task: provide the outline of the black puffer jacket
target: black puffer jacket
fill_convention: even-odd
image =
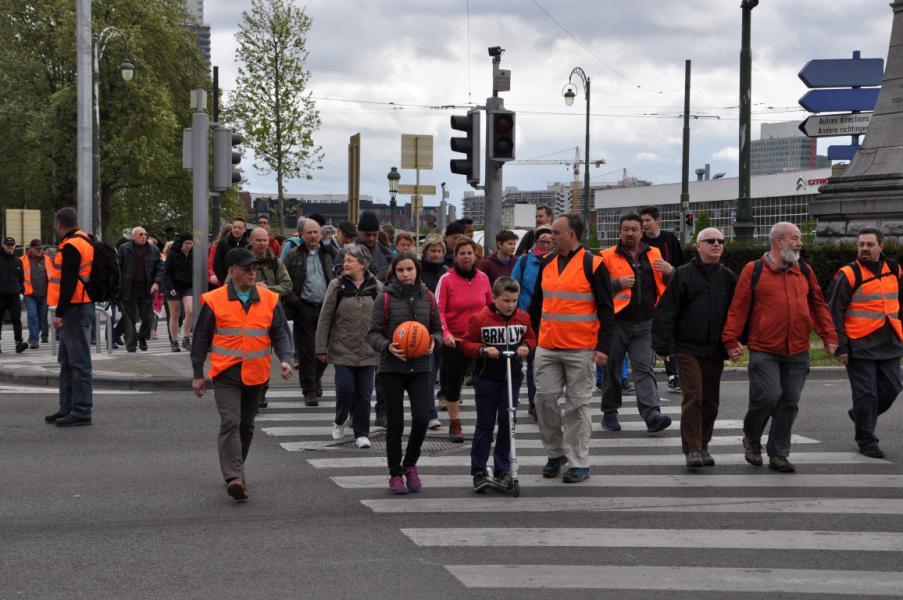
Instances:
[[[175,289],[181,291],[192,287],[193,277],[192,263],[193,257],[193,249],[189,252],[187,256],[180,250],[176,250],[175,244],[168,254],[164,268],[165,274],[165,286],[167,290],[171,290]],[[180,243],[177,248],[182,248]]]
[[[4,250],[0,250],[0,296],[14,296],[22,293],[24,281],[22,263],[16,256],[9,254]]]
[[[417,320],[427,327],[437,345],[442,343],[442,327],[438,308],[435,299],[426,287],[418,281],[415,285],[405,285],[393,280],[382,294],[377,295],[372,310],[368,340],[371,346],[381,354],[379,371],[383,373],[412,373],[427,372],[431,370],[430,354],[411,360],[401,361],[388,351],[393,332],[404,321]],[[386,316],[386,299],[388,299],[388,320]]]
[[[658,355],[682,353],[708,359],[727,359],[721,337],[738,278],[736,274],[722,264],[703,264],[695,257],[691,262],[676,269],[655,310],[653,322],[653,348]]]
[[[435,292],[440,278],[449,270],[443,263],[435,263],[424,259],[421,263],[421,279],[431,292]]]

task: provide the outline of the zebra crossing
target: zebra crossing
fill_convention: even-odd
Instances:
[[[331,440],[334,394],[328,391],[316,409],[286,399],[298,396],[293,392],[274,391],[269,394],[269,407],[258,416],[259,428],[286,451],[296,453],[377,518],[399,523],[398,532],[464,588],[476,590],[558,590],[711,593],[713,598],[731,594],[772,592],[821,596],[899,596],[903,587],[903,571],[822,568],[823,557],[859,557],[859,553],[903,553],[900,518],[903,514],[903,475],[894,472],[892,461],[866,458],[856,452],[839,450],[800,433],[793,436],[793,460],[801,472],[789,476],[747,466],[740,445],[743,407],[723,406],[710,447],[717,467],[689,472],[680,449],[678,396],[663,396],[663,411],[676,417],[671,429],[648,435],[629,396],[620,413],[622,432],[600,431],[598,397],[594,400],[590,480],[574,486],[540,476],[546,458],[533,420],[521,405],[517,427],[521,498],[498,494],[475,495],[471,488],[469,444],[457,450],[423,454],[418,464],[425,486],[421,493],[396,498],[386,494],[387,474],[383,450],[348,449]],[[466,434],[473,429],[475,415],[472,389],[465,388],[461,415]],[[769,554],[791,551],[804,559],[800,568],[776,567]],[[579,527],[537,526],[556,516]],[[610,559],[626,549],[639,549],[628,563]],[[717,551],[711,565],[700,566],[697,553]],[[486,514],[492,526],[474,527],[467,522]],[[611,553],[574,554],[577,549],[611,549]],[[662,527],[650,527],[644,514],[661,518]],[[517,561],[517,551],[527,552],[530,565]],[[662,564],[645,558],[647,554],[665,560],[679,564]],[[445,426],[429,436],[445,437]],[[718,518],[726,519],[723,527],[712,526]]]

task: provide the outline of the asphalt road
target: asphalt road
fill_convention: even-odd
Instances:
[[[522,497],[515,499],[493,493],[477,497],[469,488],[468,449],[423,455],[421,494],[391,498],[385,491],[384,451],[329,448],[329,405],[313,409],[292,404],[298,397],[274,397],[260,420],[248,463],[250,502],[231,501],[220,478],[215,445],[218,420],[211,396],[201,401],[186,393],[105,393],[95,396],[95,421],[92,427],[61,429],[43,424],[42,416],[55,410],[55,393],[0,385],[0,598],[68,599],[235,598],[749,598],[765,591],[773,598],[903,595],[900,558],[903,547],[903,440],[899,405],[884,416],[878,427],[887,461],[860,459],[852,438],[846,381],[809,381],[794,434],[804,437],[793,447],[799,473],[780,476],[743,464],[735,420],[743,418],[746,382],[723,383],[721,444],[711,448],[720,465],[689,477],[679,449],[676,427],[652,437],[641,431],[595,432],[591,480],[577,486],[541,480],[538,436],[523,427]],[[621,415],[624,422],[639,420],[628,401]],[[269,435],[285,427],[305,427],[296,435]],[[679,396],[664,393],[664,406],[679,407]],[[287,451],[282,444],[322,448],[314,451]],[[467,397],[465,420],[474,403]],[[521,425],[533,421],[522,411]]]

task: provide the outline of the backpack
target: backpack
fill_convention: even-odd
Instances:
[[[750,303],[744,330],[738,340],[745,346],[748,340],[748,333],[750,322],[755,300],[755,289],[764,268],[763,259],[756,259],[754,265],[750,287]],[[808,264],[804,259],[800,258],[797,263],[809,286],[808,299],[811,304],[814,292],[811,285],[810,280],[811,269]]]
[[[98,303],[104,303],[108,306],[118,300],[120,294],[121,266],[117,250],[111,243],[98,240],[94,235],[88,234],[84,236],[78,236],[93,245],[94,257],[88,278],[80,278],[91,300]]]

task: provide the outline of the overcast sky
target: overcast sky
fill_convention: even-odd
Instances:
[[[585,103],[581,90],[572,108],[565,106],[561,92],[573,67],[581,66],[591,79],[591,159],[603,159],[608,163],[590,171],[594,182],[617,180],[623,168],[640,178],[660,183],[680,181],[684,60],[692,59],[691,112],[701,118],[691,121],[691,172],[709,162],[714,172],[737,174],[739,57],[741,12],[738,0],[582,0],[312,0],[302,4],[313,21],[308,43],[311,86],[323,122],[315,137],[326,157],[311,181],[288,181],[288,193],[347,193],[347,142],[352,133],[362,133],[361,193],[387,201],[387,171],[400,163],[400,136],[403,132],[434,135],[434,171],[423,172],[422,183],[447,183],[455,205],[470,186],[449,171],[449,115],[467,111],[418,107],[483,103],[491,91],[491,63],[486,48],[497,45],[506,49],[501,66],[512,71],[511,91],[502,94],[507,108],[518,111],[516,158],[570,159],[585,137]],[[863,57],[885,58],[893,15],[887,0],[763,0],[753,12],[753,139],[758,138],[760,123],[804,119],[796,100],[807,90],[796,74],[812,58],[843,58],[860,49]],[[228,90],[235,84],[234,33],[251,0],[206,0],[205,19],[212,27],[212,63],[220,67],[221,87]],[[543,190],[548,182],[573,179],[566,165],[505,167],[504,186]],[[256,172],[247,153],[244,162],[248,192],[275,193],[275,175]],[[402,183],[414,183],[414,172],[402,169]],[[847,143],[848,137],[820,143],[820,153],[828,143]],[[428,205],[438,203],[439,197],[425,198]]]

